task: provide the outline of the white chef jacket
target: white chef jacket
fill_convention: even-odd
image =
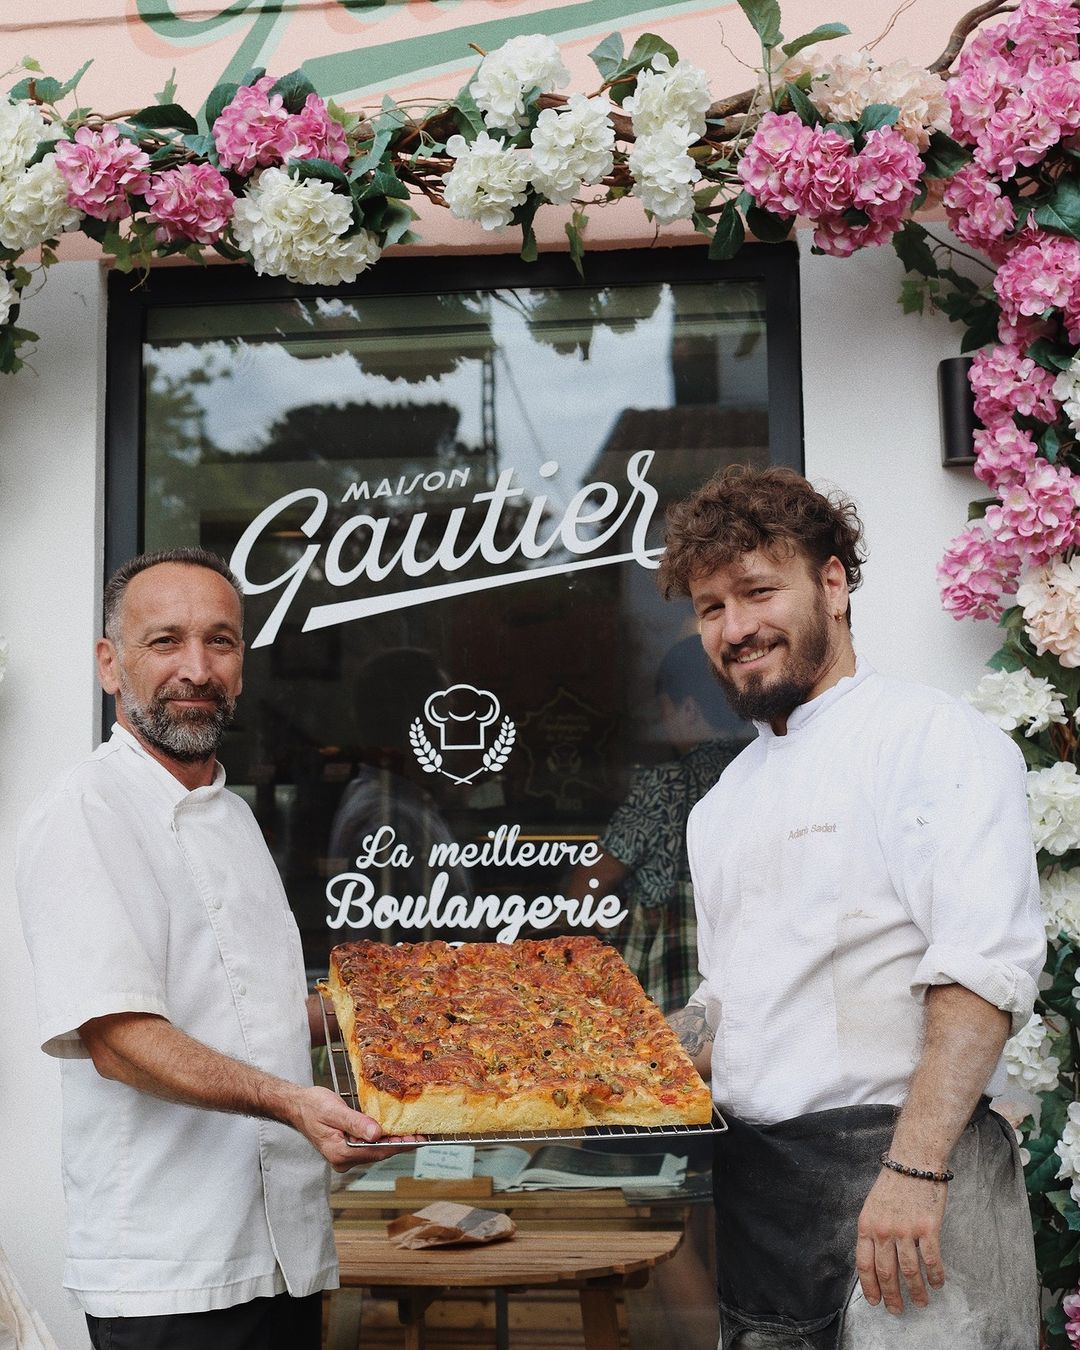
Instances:
[[[86,1020],[123,1011],[159,1014],[193,1037],[236,1059],[302,1085],[312,1083],[304,966],[298,932],[273,861],[247,804],[226,789],[220,765],[212,785],[189,791],[120,727],[114,725],[112,739],[49,787],[22,822],[15,875],[24,929],[34,965],[40,1035],[46,1052],[61,1058],[63,1097],[63,1169],[68,1211],[68,1246],[64,1280],[86,1312],[102,1318],[211,1310],[286,1291],[299,1297],[338,1284],[327,1197],[329,1170],[305,1138],[283,1124],[170,1103],[98,1075],[76,1031]]]
[[[747,1121],[764,1124],[838,1106],[901,1102],[918,1057],[927,986],[960,983],[1010,1015],[1017,1031],[1031,1015],[1046,948],[1027,810],[1023,759],[1017,746],[973,708],[941,692],[880,675],[860,660],[855,674],[793,711],[783,737],[765,725],[688,817],[688,850],[697,908],[701,985],[694,995],[713,1033],[712,1086],[716,1102]],[[999,1062],[987,1090],[993,1095],[1005,1085],[1005,1068]]]

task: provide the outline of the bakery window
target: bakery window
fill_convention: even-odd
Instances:
[[[688,604],[663,602],[654,584],[665,507],[729,462],[802,464],[797,269],[794,248],[757,246],[720,265],[695,248],[593,253],[581,278],[565,257],[385,260],[355,284],[321,293],[219,268],[157,270],[145,281],[110,278],[106,567],[137,551],[200,543],[229,559],[247,589],[245,690],[221,754],[232,788],[250,802],[284,878],[312,972],[325,971],[329,947],[347,939],[486,941],[588,932],[616,944],[661,1006],[681,1005],[694,979],[693,916],[681,833],[689,810],[751,733],[727,711],[701,654]]]

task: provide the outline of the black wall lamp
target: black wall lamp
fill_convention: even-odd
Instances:
[[[967,378],[973,357],[959,356],[944,359],[938,363],[938,390],[941,436],[941,463],[945,467],[974,465],[973,434],[983,426],[974,413],[974,396]]]

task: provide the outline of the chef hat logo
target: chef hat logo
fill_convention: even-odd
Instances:
[[[499,701],[491,691],[478,689],[468,684],[457,684],[432,693],[426,701],[424,711],[429,723],[438,728],[441,749],[446,750],[481,750],[485,748],[487,728],[495,722],[502,710]]]

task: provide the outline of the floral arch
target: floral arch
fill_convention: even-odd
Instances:
[[[1039,1104],[1021,1124],[1040,1276],[1047,1294],[1046,1345],[1080,1344],[1080,475],[1080,11],[1077,0],[985,0],[960,20],[940,57],[925,70],[902,61],[882,67],[865,53],[830,54],[848,29],[828,22],[791,40],[783,37],[778,0],[738,0],[761,42],[761,65],[754,89],[717,100],[705,74],[658,36],[646,35],[627,53],[617,33],[594,49],[598,86],[588,93],[560,93],[570,76],[550,39],[522,36],[483,56],[473,76],[451,102],[415,110],[392,102],[364,117],[325,102],[299,71],[276,79],[260,70],[212,90],[198,118],[179,105],[171,81],[153,106],[105,117],[78,105],[78,76],[60,82],[27,59],[0,110],[0,372],[16,371],[36,336],[20,326],[21,296],[45,277],[62,234],[81,230],[127,271],[177,253],[201,263],[209,251],[298,283],[330,285],[356,278],[390,245],[411,242],[417,196],[490,230],[520,229],[523,258],[535,258],[534,216],[550,204],[571,208],[566,228],[572,260],[583,269],[588,215],[629,195],[657,225],[689,219],[717,260],[732,256],[748,237],[780,241],[800,218],[813,226],[813,249],[838,256],[890,242],[907,270],[900,301],[909,313],[937,307],[962,325],[977,418],[975,473],[988,489],[939,565],[944,607],[956,617],[1000,621],[1004,641],[971,700],[1019,743],[1028,765],[1028,794],[1050,950],[1037,1016],[1006,1048],[1011,1075]],[[940,240],[914,216],[925,206],[940,206],[959,245]]]

